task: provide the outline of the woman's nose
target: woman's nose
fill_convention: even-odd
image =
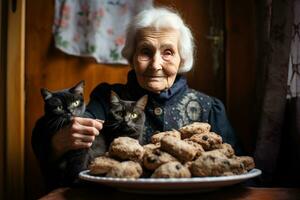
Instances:
[[[158,70],[162,69],[163,60],[160,54],[158,53],[156,53],[153,57],[152,61],[151,66],[153,69]]]

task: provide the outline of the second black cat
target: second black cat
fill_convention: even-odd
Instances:
[[[140,143],[142,143],[143,132],[144,130],[145,115],[144,111],[148,100],[148,96],[146,95],[142,96],[139,100],[135,101],[129,101],[121,99],[115,92],[111,91],[110,107],[110,111],[102,129],[101,132],[104,136],[107,146],[116,138],[121,136],[125,136],[133,138],[139,140]]]

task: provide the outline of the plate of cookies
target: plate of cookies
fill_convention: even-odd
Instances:
[[[108,152],[101,156],[95,158],[90,164],[87,170],[80,172],[79,177],[84,180],[106,185],[114,187],[121,190],[130,192],[169,193],[204,192],[239,183],[257,176],[261,175],[261,170],[255,168],[255,164],[253,158],[248,156],[236,156],[234,150],[231,145],[223,142],[221,136],[216,133],[210,131],[210,124],[201,122],[195,122],[176,130],[161,132],[153,135],[150,144],[140,145],[138,140],[128,137],[118,137],[110,144]]]

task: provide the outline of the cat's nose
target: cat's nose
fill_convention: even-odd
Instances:
[[[129,116],[125,116],[124,121],[127,122],[129,121]]]

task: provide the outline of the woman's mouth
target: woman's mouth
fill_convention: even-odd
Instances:
[[[144,77],[151,78],[164,78],[167,76],[163,75],[151,75],[143,74]]]

